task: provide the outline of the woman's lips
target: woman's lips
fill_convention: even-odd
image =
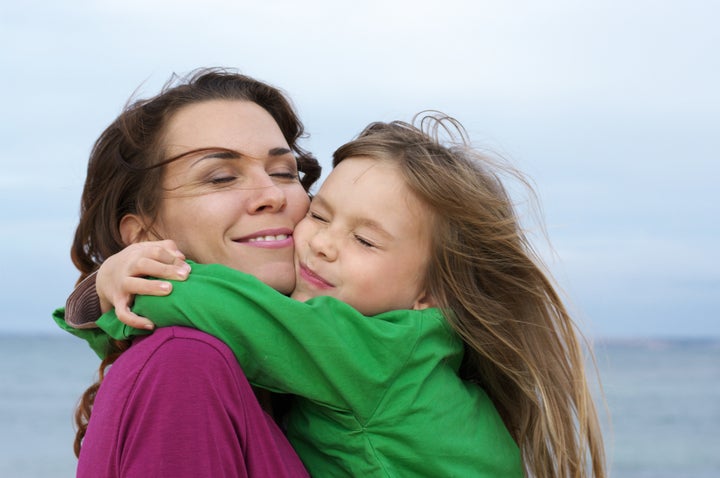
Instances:
[[[334,288],[334,285],[330,283],[320,276],[311,270],[304,264],[300,264],[300,275],[303,280],[307,283],[319,289],[327,290],[328,289]]]
[[[239,238],[233,240],[234,242],[260,248],[282,248],[294,245],[292,234],[292,230],[284,228],[282,229],[264,230]]]

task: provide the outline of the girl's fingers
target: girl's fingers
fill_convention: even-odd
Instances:
[[[173,261],[169,262],[158,261],[154,259],[146,257],[139,257],[133,264],[129,273],[130,276],[150,276],[162,279],[173,280],[186,280],[190,271],[190,266],[180,259],[176,257]]]
[[[179,250],[176,244],[173,240],[165,240],[161,241],[158,241],[158,245],[163,248],[171,254],[176,257],[183,261],[186,259],[185,255]]]
[[[141,258],[148,258],[166,264],[171,264],[184,261],[186,256],[180,251],[172,240],[165,240],[161,241],[143,242],[132,244],[118,254],[124,255],[126,261],[132,261]]]
[[[148,243],[144,243],[144,247],[147,251],[147,256],[164,263],[171,264],[177,260],[184,261],[185,257],[177,248],[173,240],[165,240],[163,241]]]
[[[121,307],[116,307],[115,311],[117,316],[119,320],[125,324],[138,329],[154,330],[154,325],[151,321],[132,312],[129,307],[126,305]]]
[[[109,310],[109,305],[114,305],[118,316],[125,323],[134,327],[152,328],[152,322],[133,313],[130,309],[134,295],[144,295],[163,296],[169,294],[172,289],[171,283],[161,280],[150,280],[145,278],[149,276],[167,280],[186,280],[190,272],[190,266],[184,262],[185,257],[172,240],[135,243],[107,259],[99,269],[96,279],[96,289],[103,312]]]
[[[169,294],[172,290],[172,284],[168,282],[159,280],[153,280],[137,277],[128,277],[123,280],[122,289],[122,293],[129,297],[139,295],[164,296]],[[130,301],[129,300],[125,300],[123,305]]]

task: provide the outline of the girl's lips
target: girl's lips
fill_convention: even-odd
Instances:
[[[239,238],[233,239],[234,242],[254,247],[265,248],[282,248],[294,245],[291,229],[281,228],[283,229],[276,229],[259,231],[250,235]]]
[[[323,290],[334,288],[334,285],[330,283],[323,278],[312,271],[303,264],[300,264],[300,275],[302,279],[310,285]]]

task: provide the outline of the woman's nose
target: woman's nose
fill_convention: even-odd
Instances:
[[[277,212],[282,210],[286,206],[287,200],[286,194],[282,187],[274,182],[270,176],[265,173],[263,178],[261,174],[254,180],[252,186],[249,190],[250,198],[248,205],[249,213],[254,214],[262,212]]]

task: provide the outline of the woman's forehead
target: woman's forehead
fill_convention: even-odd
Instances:
[[[237,151],[253,156],[268,155],[270,151],[280,149],[290,149],[276,121],[267,111],[255,103],[247,101],[231,100],[212,100],[186,106],[176,112],[168,122],[164,137],[164,144],[167,157],[173,157],[195,149],[210,148],[219,148]]]

